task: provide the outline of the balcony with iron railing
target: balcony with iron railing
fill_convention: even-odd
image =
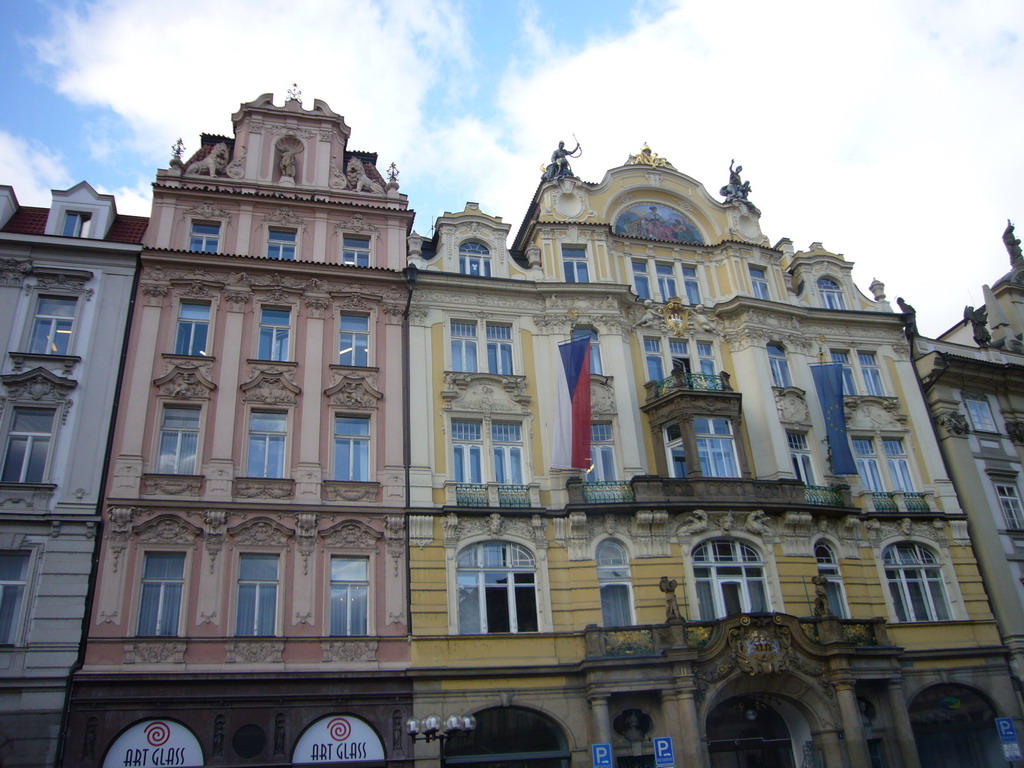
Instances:
[[[528,508],[540,507],[539,484],[534,483],[528,484],[472,483],[445,482],[446,506],[471,507]]]
[[[936,511],[934,504],[930,503],[928,499],[929,494],[921,492],[895,491],[866,491],[860,497],[871,503],[865,505],[866,511],[882,514],[925,513]]]
[[[708,392],[732,392],[730,374],[723,371],[718,374],[694,373],[680,370],[674,372],[669,376],[658,381],[650,381],[645,384],[648,400],[659,398],[671,393],[679,391]]]

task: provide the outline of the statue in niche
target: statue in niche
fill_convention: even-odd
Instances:
[[[279,167],[282,177],[286,177],[294,179],[296,172],[296,165],[295,158],[296,152],[291,148],[286,148],[283,152],[280,160]]]
[[[972,306],[966,306],[964,312],[964,319],[971,323],[973,332],[974,341],[981,347],[987,347],[991,341],[991,335],[987,327],[987,308],[983,306],[976,309]]]
[[[738,165],[733,169],[734,160],[731,160],[729,171],[729,183],[720,189],[720,194],[724,197],[726,203],[737,201],[748,203],[748,197],[751,190],[750,181],[743,182],[740,177],[743,167]]]
[[[826,587],[829,582],[828,577],[819,575],[812,577],[811,581],[815,586],[815,597],[812,612],[814,617],[829,617],[834,615],[830,607]]]
[[[659,589],[665,594],[666,606],[666,621],[682,619],[675,593],[675,590],[678,585],[677,580],[671,580],[666,576],[662,576],[659,585]]]
[[[578,157],[582,154],[580,145],[578,141],[575,148],[570,151],[565,148],[565,141],[559,141],[557,149],[552,153],[551,162],[547,167],[542,177],[542,181],[553,181],[561,178],[574,176],[570,165],[567,158],[573,158]]]
[[[368,176],[362,163],[357,157],[353,156],[350,159],[346,167],[346,175],[348,183],[348,189],[357,192],[364,192],[374,194],[383,194],[383,187]]]
[[[197,175],[208,175],[212,177],[223,175],[229,160],[229,152],[226,144],[222,142],[216,144],[206,156],[189,164],[186,170],[186,174]]]
[[[1014,226],[1008,218],[1007,226],[1002,236],[1003,241],[1010,257],[1011,266],[1017,266],[1023,259],[1020,239],[1015,237]]]
[[[896,301],[903,315],[903,320],[906,334],[909,338],[918,335],[918,329],[916,321],[916,311],[913,306],[908,303],[901,297],[897,297]]]

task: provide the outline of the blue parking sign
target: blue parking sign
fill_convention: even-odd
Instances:
[[[1008,717],[995,718],[995,723],[1001,743],[1010,743],[1018,741],[1014,726],[1013,719]]]
[[[612,768],[612,749],[610,743],[596,743],[592,745],[592,754],[593,768]]]
[[[655,763],[656,768],[670,768],[675,765],[672,737],[657,737],[653,739]]]

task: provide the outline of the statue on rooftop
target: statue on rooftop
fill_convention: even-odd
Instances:
[[[991,335],[987,327],[987,309],[984,305],[976,309],[972,306],[966,306],[964,312],[964,319],[971,323],[973,332],[974,341],[981,347],[987,347],[991,341]]]
[[[908,303],[901,297],[897,297],[896,301],[902,313],[906,336],[910,337],[919,335],[916,321],[916,311],[913,306]]]
[[[733,169],[734,160],[731,160],[729,171],[729,183],[720,189],[720,194],[724,197],[726,203],[737,201],[743,202],[749,204],[748,196],[751,191],[751,187],[749,181],[745,182],[741,180],[740,174],[743,170],[743,166],[737,166]]]
[[[1007,226],[1002,236],[1006,248],[1009,254],[1012,268],[1017,266],[1023,259],[1020,239],[1015,237],[1014,226],[1008,218]]]
[[[551,161],[542,177],[542,181],[553,181],[561,178],[574,176],[570,165],[567,159],[571,157],[575,158],[581,156],[581,148],[578,140],[575,148],[571,151],[565,149],[565,141],[559,141],[558,147],[552,154]]]
[[[201,158],[189,164],[186,170],[186,174],[205,175],[215,177],[223,174],[230,158],[227,145],[223,142],[219,142],[211,148],[209,152]]]

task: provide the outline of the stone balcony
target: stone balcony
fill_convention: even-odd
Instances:
[[[459,483],[451,481],[445,483],[445,506],[464,507],[536,508],[541,506],[539,493],[540,489],[539,483],[523,484],[477,483]]]

